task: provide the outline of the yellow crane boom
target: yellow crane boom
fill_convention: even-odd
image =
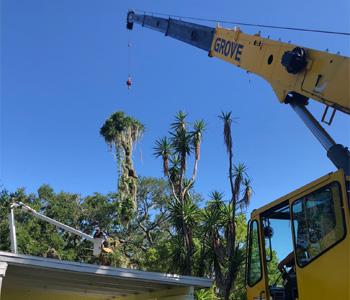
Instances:
[[[221,59],[243,69],[262,77],[270,83],[280,102],[285,102],[291,92],[313,99],[335,108],[348,114],[350,113],[350,91],[349,84],[341,84],[350,82],[350,58],[336,54],[306,48],[260,37],[259,34],[255,35],[244,34],[239,28],[231,30],[217,27],[215,31],[214,38],[211,46],[210,55]]]
[[[350,61],[348,57],[298,46],[261,37],[259,33],[254,35],[243,33],[239,28],[227,29],[219,27],[215,28],[169,18],[169,19],[143,14],[137,14],[133,11],[128,11],[127,24],[128,29],[132,29],[135,22],[151,29],[162,32],[166,35],[207,51],[210,57],[216,57],[262,77],[270,83],[280,102],[288,102],[288,95],[292,93],[321,102],[345,113],[350,114]]]
[[[333,107],[334,111],[328,123],[332,121],[335,111],[339,110],[350,115],[350,61],[348,57],[268,39],[262,37],[258,34],[253,35],[243,33],[239,28],[231,29],[226,29],[219,27],[214,28],[171,18],[167,19],[156,16],[144,14],[137,14],[132,10],[127,13],[127,27],[130,31],[135,23],[163,33],[167,36],[171,37],[206,51],[210,57],[216,57],[252,73],[259,75],[270,83],[280,102],[290,104],[294,110],[326,150],[328,157],[338,169],[343,169],[346,175],[350,175],[350,153],[346,147],[336,143],[305,107],[309,98],[327,104],[325,115],[329,107]]]

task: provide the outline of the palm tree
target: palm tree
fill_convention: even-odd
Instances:
[[[248,207],[250,203],[253,191],[251,185],[251,180],[248,178],[244,178],[243,181],[244,191],[243,198],[239,201],[239,205],[240,203],[242,209]]]
[[[136,208],[137,182],[137,176],[133,164],[132,153],[134,148],[134,144],[140,139],[144,131],[144,126],[137,120],[124,114],[125,113],[120,111],[114,113],[108,118],[100,129],[100,133],[104,138],[109,147],[115,151],[115,155],[117,159],[119,175],[118,184],[118,192],[120,199],[120,215],[123,223],[128,224],[128,223]]]
[[[178,263],[181,267],[181,273],[187,275],[191,275],[192,271],[192,260],[194,252],[193,231],[194,222],[198,219],[197,207],[193,202],[190,192],[194,184],[197,175],[198,163],[200,156],[200,150],[202,139],[202,135],[205,128],[205,124],[203,120],[194,122],[193,131],[189,130],[189,125],[186,119],[188,115],[180,110],[175,116],[175,120],[171,125],[170,138],[165,137],[157,141],[154,150],[154,155],[163,159],[163,172],[172,188],[173,200],[171,212],[171,217],[172,223],[179,237],[182,242],[184,257],[183,261]],[[187,159],[194,152],[194,161],[192,175],[189,179],[186,177],[187,163]]]
[[[187,125],[187,121],[186,120],[187,114],[185,112],[181,111],[180,111],[176,114],[175,119],[175,120],[171,125],[171,129],[174,131],[186,130]]]
[[[172,147],[167,137],[164,137],[159,140],[156,141],[156,145],[154,148],[154,155],[157,157],[162,157],[163,163],[163,172],[165,177],[168,177],[169,175],[169,160],[171,156],[171,147]]]
[[[240,163],[236,167],[233,163],[233,147],[231,126],[232,124],[231,112],[223,112],[219,117],[223,122],[223,136],[229,163],[229,180],[231,192],[231,197],[227,204],[222,201],[222,194],[215,192],[211,195],[212,200],[208,204],[206,209],[209,211],[209,215],[203,217],[203,222],[209,227],[205,229],[210,233],[208,236],[209,243],[212,253],[216,285],[219,291],[219,295],[225,300],[229,299],[234,280],[237,278],[239,267],[243,261],[242,250],[236,240],[236,228],[237,208],[248,207],[251,198],[252,190],[250,180],[247,175],[246,169],[245,165]]]
[[[186,120],[187,114],[181,111],[179,111],[175,117],[175,121],[171,125],[172,132],[170,132],[171,138],[172,147],[174,148],[174,152],[177,153],[180,158],[181,164],[180,177],[183,177],[186,170],[186,166],[187,157],[191,152],[190,144],[191,146],[191,136],[187,130],[187,124]]]
[[[232,112],[223,112],[222,111],[221,116],[218,117],[223,120],[224,124],[224,133],[223,131],[224,136],[224,140],[226,148],[226,149],[229,154],[232,153],[232,139],[231,128],[232,120],[231,116]]]
[[[195,155],[195,162],[193,172],[193,177],[196,177],[198,166],[198,162],[200,158],[200,154],[202,138],[202,135],[205,129],[205,122],[202,120],[198,120],[200,121],[195,121],[194,126],[194,130],[192,134],[192,138],[194,151]]]
[[[224,289],[225,277],[224,271],[226,267],[226,262],[225,260],[227,255],[225,247],[225,240],[222,234],[225,228],[226,215],[225,213],[227,207],[223,200],[223,194],[217,191],[213,191],[210,196],[210,199],[202,212],[201,219],[202,236],[206,243],[202,243],[202,248],[205,247],[210,254],[206,256],[210,257],[210,263],[213,267],[215,282],[217,288],[220,292]]]
[[[231,127],[232,121],[231,116],[232,112],[222,112],[221,116],[218,117],[224,122],[224,129],[223,133],[224,137],[224,141],[229,158],[229,177],[231,192],[232,196],[234,193],[233,172],[233,147],[232,138]]]
[[[200,158],[200,149],[202,138],[202,134],[205,129],[205,124],[204,120],[196,120],[194,124],[193,140],[193,144],[195,152],[195,158],[199,160]]]

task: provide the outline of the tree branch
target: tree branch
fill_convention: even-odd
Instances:
[[[187,187],[185,187],[183,192],[182,197],[184,198],[189,189],[193,184],[195,180],[197,175],[198,165],[199,158],[197,159],[195,159],[193,170],[193,173],[191,178]]]

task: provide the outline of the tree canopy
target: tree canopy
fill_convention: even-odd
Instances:
[[[155,141],[154,156],[161,158],[162,163],[161,167],[164,179],[137,176],[133,165],[132,154],[135,145],[144,131],[144,125],[137,120],[120,112],[113,113],[105,122],[99,132],[116,157],[119,174],[117,191],[104,194],[96,193],[83,197],[76,193],[56,192],[48,185],[44,184],[34,193],[27,193],[22,187],[13,192],[2,190],[0,194],[0,249],[10,251],[10,246],[7,214],[12,201],[21,201],[36,210],[54,219],[91,235],[97,226],[108,236],[106,242],[111,250],[97,258],[92,256],[92,244],[76,236],[58,229],[51,225],[19,210],[15,210],[18,246],[20,253],[84,262],[162,272],[175,273],[213,278],[215,283],[212,289],[197,292],[198,300],[219,299],[243,299],[245,292],[244,265],[244,256],[246,249],[246,218],[243,212],[250,202],[252,195],[252,189],[246,166],[241,163],[234,164],[231,112],[221,113],[220,118],[223,122],[223,137],[228,160],[228,184],[231,194],[227,196],[213,187],[213,191],[209,197],[203,197],[195,188],[203,138],[206,126],[202,119],[189,123],[187,114],[181,111],[176,114],[167,135]],[[275,271],[277,260],[275,259],[269,264],[269,270]]]
[[[120,199],[119,211],[121,220],[126,224],[129,223],[135,211],[136,207],[137,183],[137,177],[133,162],[132,154],[134,145],[140,138],[144,130],[144,125],[137,120],[124,114],[125,113],[120,111],[112,114],[104,123],[100,130],[100,134],[104,137],[105,141],[111,149],[114,149],[118,164],[119,177],[118,182],[118,192]]]

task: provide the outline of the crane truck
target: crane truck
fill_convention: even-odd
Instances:
[[[246,275],[247,300],[269,299],[276,300],[350,300],[350,153],[346,147],[336,143],[306,107],[309,100],[315,100],[325,105],[325,111],[322,118],[323,122],[330,124],[337,110],[350,115],[350,61],[349,57],[264,38],[259,34],[246,34],[238,27],[227,29],[218,26],[215,28],[171,18],[165,18],[130,10],[127,15],[127,29],[132,30],[135,23],[160,32],[168,36],[201,49],[208,53],[208,57],[215,57],[262,77],[271,85],[279,101],[289,105],[298,115],[325,149],[328,157],[338,170],[328,174],[252,212],[248,225]],[[272,274],[268,267],[274,253],[274,246],[278,240],[286,245],[290,245],[290,252],[278,265],[280,280],[274,280],[276,274]]]

